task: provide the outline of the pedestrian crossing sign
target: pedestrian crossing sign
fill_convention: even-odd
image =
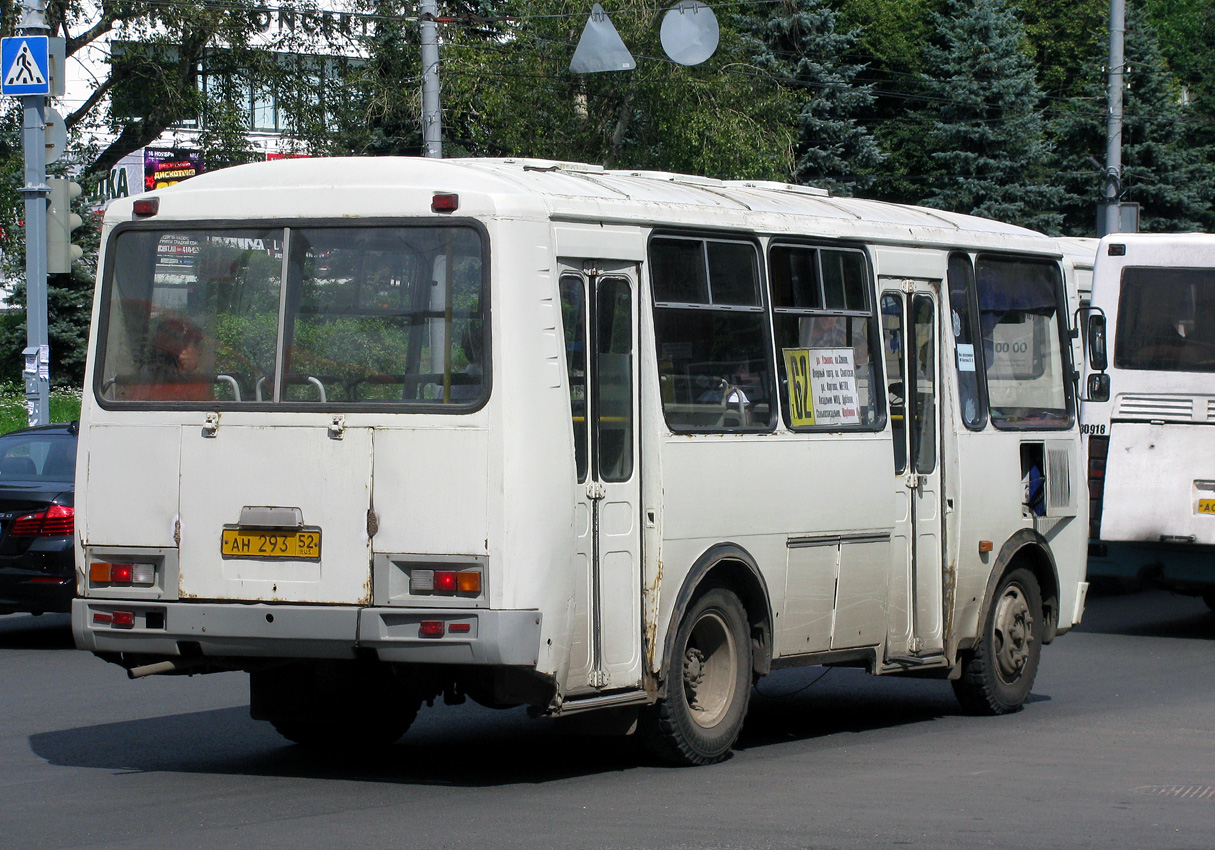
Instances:
[[[0,73],[2,81],[2,93],[6,95],[22,96],[27,95],[50,95],[51,83],[48,36],[24,36],[0,39]]]

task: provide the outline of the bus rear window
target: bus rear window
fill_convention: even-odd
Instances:
[[[102,402],[221,406],[476,405],[487,393],[483,250],[478,231],[464,227],[342,226],[131,229],[118,231],[109,248],[96,390]]]
[[[1215,269],[1143,268],[1130,267],[1123,270],[1114,345],[1114,363],[1117,368],[1136,370],[1215,372]]]

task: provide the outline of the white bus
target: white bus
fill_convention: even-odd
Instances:
[[[1093,277],[1092,306],[1102,310],[1112,342],[1106,401],[1085,401],[1082,416],[1089,449],[1091,503],[1089,572],[1093,576],[1135,580],[1202,597],[1215,610],[1215,234],[1113,234],[1101,240]]]
[[[77,508],[80,594],[72,615],[77,645],[140,675],[248,670],[252,713],[298,743],[368,744],[402,735],[423,700],[464,698],[563,718],[596,709],[604,723],[635,730],[667,761],[700,764],[724,759],[741,729],[752,683],[778,666],[843,665],[950,680],[968,711],[1013,712],[1027,699],[1043,645],[1080,621],[1085,593],[1086,503],[1059,246],[1031,231],[955,214],[830,196],[815,189],[548,162],[398,159],[290,160],[218,171],[108,208],[81,425]]]

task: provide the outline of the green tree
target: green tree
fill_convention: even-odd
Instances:
[[[770,72],[778,84],[793,90],[801,104],[796,119],[798,134],[794,180],[849,195],[869,184],[869,174],[885,159],[872,135],[857,117],[874,104],[871,86],[856,83],[865,65],[848,62],[846,57],[854,50],[859,38],[859,28],[842,32],[838,27],[839,14],[822,0],[784,0],[765,17],[751,17],[742,19],[751,31],[756,65]]]
[[[751,61],[742,35],[727,15],[718,16],[722,37],[716,55],[701,65],[686,68],[664,57],[658,30],[669,3],[629,0],[608,10],[613,24],[637,61],[636,70],[577,75],[569,71],[570,61],[587,19],[590,5],[563,0],[520,0],[487,8],[474,15],[456,11],[440,28],[444,155],[526,156],[597,163],[605,166],[685,171],[716,176],[785,179],[791,174],[795,133],[789,124],[794,101]],[[420,152],[419,106],[420,64],[415,27],[402,23],[399,34],[365,42],[369,61],[354,70],[348,98],[334,110],[332,137],[348,150],[405,153]]]
[[[935,110],[937,122],[927,134],[933,158],[943,172],[924,200],[927,205],[1001,220],[1049,232],[1058,232],[1063,217],[1056,211],[1063,195],[1053,183],[1043,118],[1038,106],[1042,97],[1035,78],[1035,69],[1026,52],[1023,29],[1004,0],[950,0],[947,15],[937,15],[939,43],[928,46],[926,55],[931,69],[925,76],[929,91],[940,99]]]
[[[1215,223],[1212,206],[1215,201],[1215,149],[1197,140],[1189,127],[1191,108],[1182,104],[1181,87],[1167,66],[1154,30],[1141,8],[1132,4],[1128,8],[1125,50],[1127,69],[1123,114],[1121,200],[1140,204],[1140,229],[1146,231],[1175,232],[1205,229]],[[1068,194],[1064,208],[1067,233],[1095,233],[1097,201],[1104,196],[1104,176],[1098,164],[1103,163],[1106,147],[1106,80],[1102,66],[1102,52],[1091,57],[1093,68],[1084,96],[1076,99],[1056,121],[1056,134],[1065,153],[1059,167]]]
[[[1215,145],[1215,79],[1212,74],[1215,60],[1215,0],[1144,0],[1143,7],[1147,18],[1157,32],[1160,49],[1181,87],[1181,95],[1186,106],[1185,134],[1193,144],[1204,147]],[[1215,222],[1207,218],[1207,228],[1215,227]]]
[[[1009,0],[1009,4],[1016,12],[1023,25],[1026,39],[1025,49],[1034,62],[1040,87],[1046,96],[1053,99],[1074,97],[1081,94],[1091,71],[1092,45],[1097,42],[1108,44],[1109,0]]]

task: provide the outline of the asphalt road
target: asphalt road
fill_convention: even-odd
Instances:
[[[576,736],[517,711],[495,712],[472,705],[425,708],[404,740],[372,759],[311,756],[247,715],[247,677],[237,674],[129,681],[122,670],[72,648],[66,616],[0,616],[0,848],[155,848],[159,850],[238,848],[645,848],[1042,848],[1215,848],[1215,616],[1197,599],[1152,593],[1091,595],[1084,625],[1047,647],[1031,701],[1021,713],[1000,719],[962,716],[945,682],[875,678],[845,669],[786,671],[762,681],[736,754],[725,764],[699,769],[669,769],[651,765],[629,739]]]

